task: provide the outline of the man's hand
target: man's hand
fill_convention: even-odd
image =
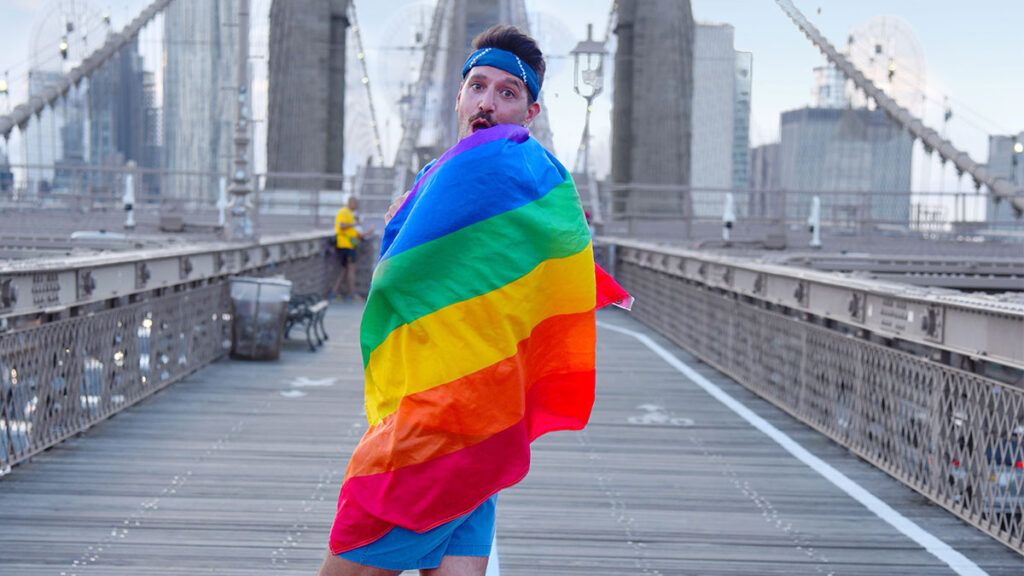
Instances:
[[[385,213],[384,218],[385,225],[393,218],[395,214],[403,204],[409,195],[411,191],[407,191],[407,192],[393,202]]]

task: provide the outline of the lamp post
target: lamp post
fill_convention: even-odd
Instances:
[[[225,231],[229,240],[247,240],[254,236],[253,224],[248,212],[250,207],[249,196],[251,189],[248,161],[249,129],[248,122],[249,96],[248,55],[249,0],[240,0],[238,14],[239,18],[238,27],[239,42],[238,51],[236,118],[234,141],[235,146],[231,184],[228,190],[231,196],[230,207],[231,222]]]
[[[574,59],[574,91],[585,99],[587,105],[586,109],[585,124],[580,149],[583,154],[583,170],[586,175],[590,192],[594,223],[602,223],[596,183],[589,170],[590,130],[590,122],[593,100],[603,89],[603,61],[606,54],[604,42],[598,42],[592,39],[592,24],[587,24],[587,39],[578,43],[571,53]]]

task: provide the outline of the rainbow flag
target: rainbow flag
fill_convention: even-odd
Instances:
[[[595,367],[595,308],[629,297],[594,264],[590,234],[573,181],[564,167],[519,125],[499,125],[463,139],[420,175],[404,205],[387,225],[362,320],[360,337],[365,373],[365,403],[369,427],[350,459],[329,544],[335,554],[372,542],[396,525],[422,532],[467,513],[495,493],[520,481],[529,472],[531,440],[556,429],[581,429],[588,420],[594,399]]]

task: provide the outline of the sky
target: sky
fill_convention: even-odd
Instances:
[[[795,5],[841,50],[849,33],[875,16],[898,17],[915,35],[923,56],[924,78],[916,83],[925,105],[921,112],[926,122],[980,162],[986,162],[988,134],[1014,134],[1024,131],[1024,0],[975,0],[969,3],[951,0],[794,0]],[[825,60],[773,0],[691,0],[693,15],[697,22],[729,23],[735,27],[735,48],[754,54],[750,142],[754,146],[778,140],[780,112],[810,105],[813,85],[812,69]],[[610,0],[526,0],[534,33],[549,58],[549,72],[543,94],[554,135],[555,153],[569,166],[573,165],[583,129],[585,103],[572,89],[572,64],[567,53],[586,35],[587,23],[592,23],[596,40],[606,36]],[[375,104],[384,129],[385,156],[392,154],[401,133],[394,103],[398,82],[414,74],[420,56],[399,47],[408,45],[411,29],[421,22],[428,23],[431,0],[356,0]],[[83,4],[83,0],[0,0],[0,75],[7,71],[12,93],[6,103],[0,95],[0,113],[24,100],[24,77],[28,67],[30,45],[44,35],[38,27],[62,4]],[[611,94],[605,91],[595,99],[592,123],[593,138],[591,162],[601,175],[610,159]],[[92,1],[88,5],[93,13],[110,13],[113,28],[119,30],[148,3],[142,0]],[[947,124],[942,119],[947,105],[953,116]],[[933,174],[930,182],[917,185],[934,188],[938,177]],[[609,65],[604,85],[613,85]],[[269,6],[269,0],[255,0],[254,11],[258,5]]]

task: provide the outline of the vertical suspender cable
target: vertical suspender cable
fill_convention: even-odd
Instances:
[[[351,23],[355,36],[357,51],[357,56],[361,69],[362,74],[361,79],[362,83],[365,87],[372,129],[374,134],[376,157],[378,165],[383,165],[383,152],[381,142],[381,138],[375,110],[369,78],[364,49],[361,36],[361,31],[358,22],[356,12],[355,1],[349,2]]]

